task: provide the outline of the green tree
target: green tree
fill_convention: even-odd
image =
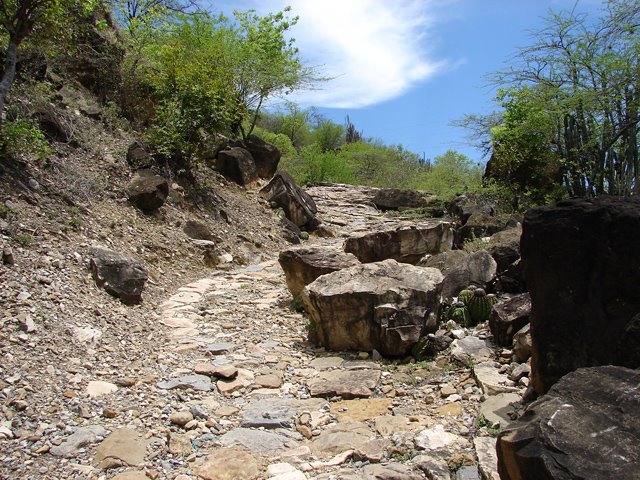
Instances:
[[[0,79],[0,129],[3,122],[2,118],[7,96],[14,82],[19,49],[25,40],[32,35],[41,38],[51,35],[58,35],[67,28],[75,15],[85,14],[95,8],[95,2],[91,0],[0,0],[0,28],[7,41],[2,75]]]
[[[640,97],[640,2],[636,0],[608,0],[602,18],[595,20],[579,14],[575,10],[552,13],[547,17],[544,28],[535,33],[533,45],[520,50],[516,60],[508,69],[495,75],[497,85],[509,88],[507,95],[497,98],[505,109],[503,124],[491,130],[491,145],[496,163],[503,171],[506,166],[517,166],[525,179],[527,172],[535,172],[521,189],[541,189],[540,179],[549,177],[558,162],[560,170],[560,182],[568,194],[575,196],[590,196],[602,194],[631,194],[640,191],[638,156],[638,136]]]
[[[482,171],[480,166],[475,164],[466,156],[453,150],[448,150],[445,154],[435,157],[430,169],[421,175],[419,183],[419,188],[445,198],[451,198],[459,194],[469,191],[475,191],[479,190],[482,182]]]

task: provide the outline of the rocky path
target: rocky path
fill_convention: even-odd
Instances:
[[[62,425],[48,422],[35,426],[31,438],[12,439],[12,431],[4,425],[1,430],[0,478],[191,479],[439,479],[496,479],[494,442],[486,423],[478,420],[478,411],[491,386],[501,383],[492,364],[494,355],[482,341],[489,333],[481,328],[471,332],[460,329],[454,332],[462,350],[473,352],[473,360],[455,362],[455,356],[443,355],[433,362],[405,363],[370,358],[369,352],[328,352],[306,343],[306,318],[294,309],[276,258],[258,264],[214,274],[183,286],[155,309],[157,328],[139,334],[147,340],[136,343],[122,336],[120,350],[129,356],[114,369],[103,349],[105,369],[95,369],[91,380],[59,395],[75,400],[74,415],[59,417]],[[308,190],[318,203],[320,217],[337,235],[332,238],[310,240],[339,245],[345,236],[399,223],[398,219],[383,214],[367,203],[364,189],[319,186]],[[473,363],[487,360],[492,370],[486,378],[472,372]],[[517,387],[502,389],[515,396]]]

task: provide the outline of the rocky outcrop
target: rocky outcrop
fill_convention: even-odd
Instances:
[[[521,418],[500,434],[497,445],[499,476],[504,480],[555,480],[584,479],[613,480],[638,478],[638,466],[640,462],[640,423],[637,418],[637,413],[640,409],[640,396],[637,391],[640,380],[640,372],[622,367],[604,366],[592,368],[581,368],[565,376],[543,396],[529,406]]]
[[[243,142],[243,146],[251,155],[253,159],[258,177],[264,179],[271,179],[276,172],[281,157],[281,153],[277,147],[269,143],[254,135],[249,135]]]
[[[217,241],[216,236],[212,233],[210,229],[206,224],[193,220],[189,220],[185,222],[183,227],[183,231],[189,238],[198,240]]]
[[[406,356],[427,327],[434,331],[439,300],[438,287],[443,275],[436,269],[409,266],[400,264],[394,260],[386,260],[381,262],[359,265],[321,276],[303,290],[302,299],[311,321],[310,340],[332,350],[348,350],[371,351],[375,349],[384,356]]]
[[[447,212],[453,217],[457,218],[460,224],[464,225],[473,214],[480,213],[490,216],[494,215],[495,211],[494,207],[490,205],[485,205],[477,203],[473,198],[466,194],[464,194],[456,197],[446,205]]]
[[[322,275],[360,264],[354,255],[335,249],[315,247],[284,250],[280,252],[278,260],[285,274],[287,286],[289,290],[295,298],[299,296],[305,286],[311,283]]]
[[[456,230],[455,239],[454,243],[457,245],[463,245],[466,241],[478,238],[490,236],[502,230],[504,227],[503,223],[497,218],[484,212],[477,212],[470,215],[466,222]]]
[[[265,187],[261,190],[261,194],[274,206],[283,209],[286,217],[299,227],[304,226],[309,229],[317,227],[319,223],[315,217],[317,210],[315,203],[311,197],[295,183],[291,177],[285,172],[282,171],[277,173]]]
[[[443,282],[441,293],[443,298],[450,298],[457,295],[460,291],[470,286],[486,288],[491,281],[495,278],[496,272],[496,262],[486,250],[479,250],[466,257],[455,266],[448,270]]]
[[[445,275],[454,268],[463,262],[470,254],[463,250],[449,250],[433,255],[427,255],[420,260],[417,265],[427,267],[438,268]]]
[[[360,236],[348,238],[345,242],[344,247],[345,252],[352,253],[363,263],[375,262],[388,259],[392,259],[402,263],[414,264],[427,254],[437,253],[451,249],[453,237],[450,224],[443,222],[435,223],[419,223],[414,226],[400,228],[371,233]]]
[[[640,198],[599,197],[592,200],[572,200],[530,210],[524,219],[521,249],[526,281],[531,295],[532,375],[532,382],[538,394],[543,394],[564,375],[580,367],[611,364],[635,368],[639,366],[640,336],[640,259],[635,239],[640,238]]]
[[[136,140],[130,144],[127,150],[126,159],[129,166],[135,169],[146,168],[150,168],[153,163],[153,159],[150,154],[146,145],[142,141]]]
[[[521,225],[498,232],[492,235],[489,241],[488,250],[497,264],[497,272],[500,273],[506,270],[512,264],[520,258],[520,239],[522,232]]]
[[[412,209],[425,207],[429,204],[424,193],[415,190],[407,189],[384,188],[376,191],[372,201],[376,207],[383,211],[390,210],[399,210]]]
[[[103,288],[110,294],[121,299],[124,304],[137,304],[141,302],[141,297],[144,286],[148,278],[148,274],[146,268],[139,262],[132,258],[105,248],[98,247],[94,247],[89,251],[90,259],[90,267],[95,281],[98,286]]]
[[[256,166],[252,156],[246,149],[238,147],[231,147],[226,149],[219,151],[216,158],[216,169],[223,175],[230,180],[240,185],[245,186],[250,184],[256,181],[258,177]]]
[[[529,317],[531,309],[531,301],[529,293],[524,293],[511,298],[494,306],[489,317],[489,326],[495,341],[499,345],[509,347],[512,345],[514,334],[529,323]]]
[[[151,212],[161,207],[165,202],[169,192],[169,188],[167,180],[163,177],[155,174],[149,170],[139,170],[134,176],[127,187],[127,193],[129,201],[136,207],[145,212]]]

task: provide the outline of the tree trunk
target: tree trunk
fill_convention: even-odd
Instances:
[[[0,130],[2,129],[4,116],[4,107],[6,102],[6,98],[11,87],[14,81],[16,69],[18,49],[19,44],[13,33],[9,37],[4,68],[0,82]]]

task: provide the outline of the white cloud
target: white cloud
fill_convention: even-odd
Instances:
[[[300,17],[298,24],[291,31],[305,63],[321,67],[322,75],[334,78],[320,85],[317,90],[295,93],[290,98],[300,103],[319,107],[358,108],[375,104],[400,96],[417,83],[426,80],[450,64],[445,60],[434,60],[429,47],[431,28],[437,19],[435,13],[435,1],[429,0],[298,0],[290,3],[294,14]],[[259,10],[281,8],[286,4],[278,1],[266,2],[256,3]]]

